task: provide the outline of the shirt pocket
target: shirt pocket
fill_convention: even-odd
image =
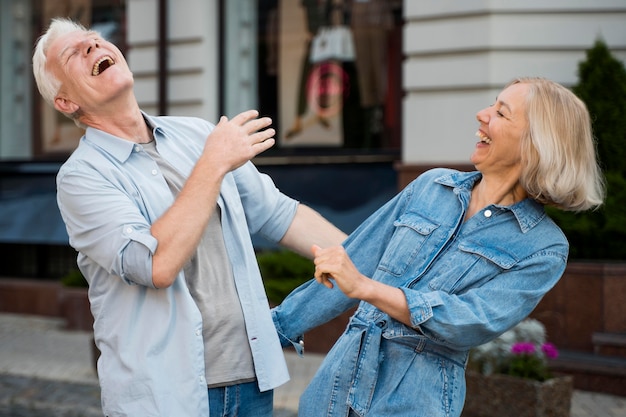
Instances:
[[[437,269],[436,277],[430,280],[428,285],[431,290],[453,293],[461,293],[471,288],[477,287],[490,280],[504,271],[511,269],[519,260],[503,247],[487,246],[481,243],[469,241],[459,243],[457,250],[450,253]]]
[[[402,276],[415,261],[417,255],[422,249],[435,230],[440,226],[438,224],[416,213],[405,213],[393,223],[395,229],[379,264],[379,269],[395,276]],[[419,258],[426,260],[430,257],[425,255]]]

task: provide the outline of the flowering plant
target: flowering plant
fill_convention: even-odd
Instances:
[[[534,319],[525,319],[516,326],[492,341],[474,348],[470,353],[470,367],[485,375],[500,373],[539,381],[543,381],[551,377],[546,360],[558,357],[558,350],[554,344],[546,342],[545,327],[538,321]]]

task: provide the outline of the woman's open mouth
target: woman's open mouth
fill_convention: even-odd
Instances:
[[[475,135],[476,136],[480,139],[481,142],[487,144],[491,144],[492,140],[482,132],[483,131],[478,130]]]

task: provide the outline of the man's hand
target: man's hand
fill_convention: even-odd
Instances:
[[[258,118],[258,110],[248,110],[237,115],[229,120],[226,116],[222,116],[215,128],[208,136],[202,156],[211,160],[211,164],[215,169],[219,169],[222,175],[232,171],[271,147],[275,144],[275,130],[267,127],[273,122],[269,117]]]

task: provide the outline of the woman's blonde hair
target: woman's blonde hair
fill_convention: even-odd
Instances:
[[[597,162],[595,144],[592,132],[590,115],[584,103],[572,92],[560,84],[543,78],[523,77],[511,81],[508,85],[523,83],[530,87],[526,96],[528,128],[521,140],[522,162],[522,172],[520,182],[531,197],[542,203],[569,211],[581,211],[599,207],[603,202],[605,193],[604,178]]]
[[[37,41],[35,46],[32,60],[33,68],[33,74],[39,91],[45,102],[54,107],[54,100],[61,86],[61,82],[46,68],[47,60],[47,52],[51,43],[59,37],[69,33],[78,31],[91,32],[82,25],[67,18],[54,18],[46,31]],[[84,127],[78,120],[78,114],[72,113],[62,113],[74,121],[79,127]]]

